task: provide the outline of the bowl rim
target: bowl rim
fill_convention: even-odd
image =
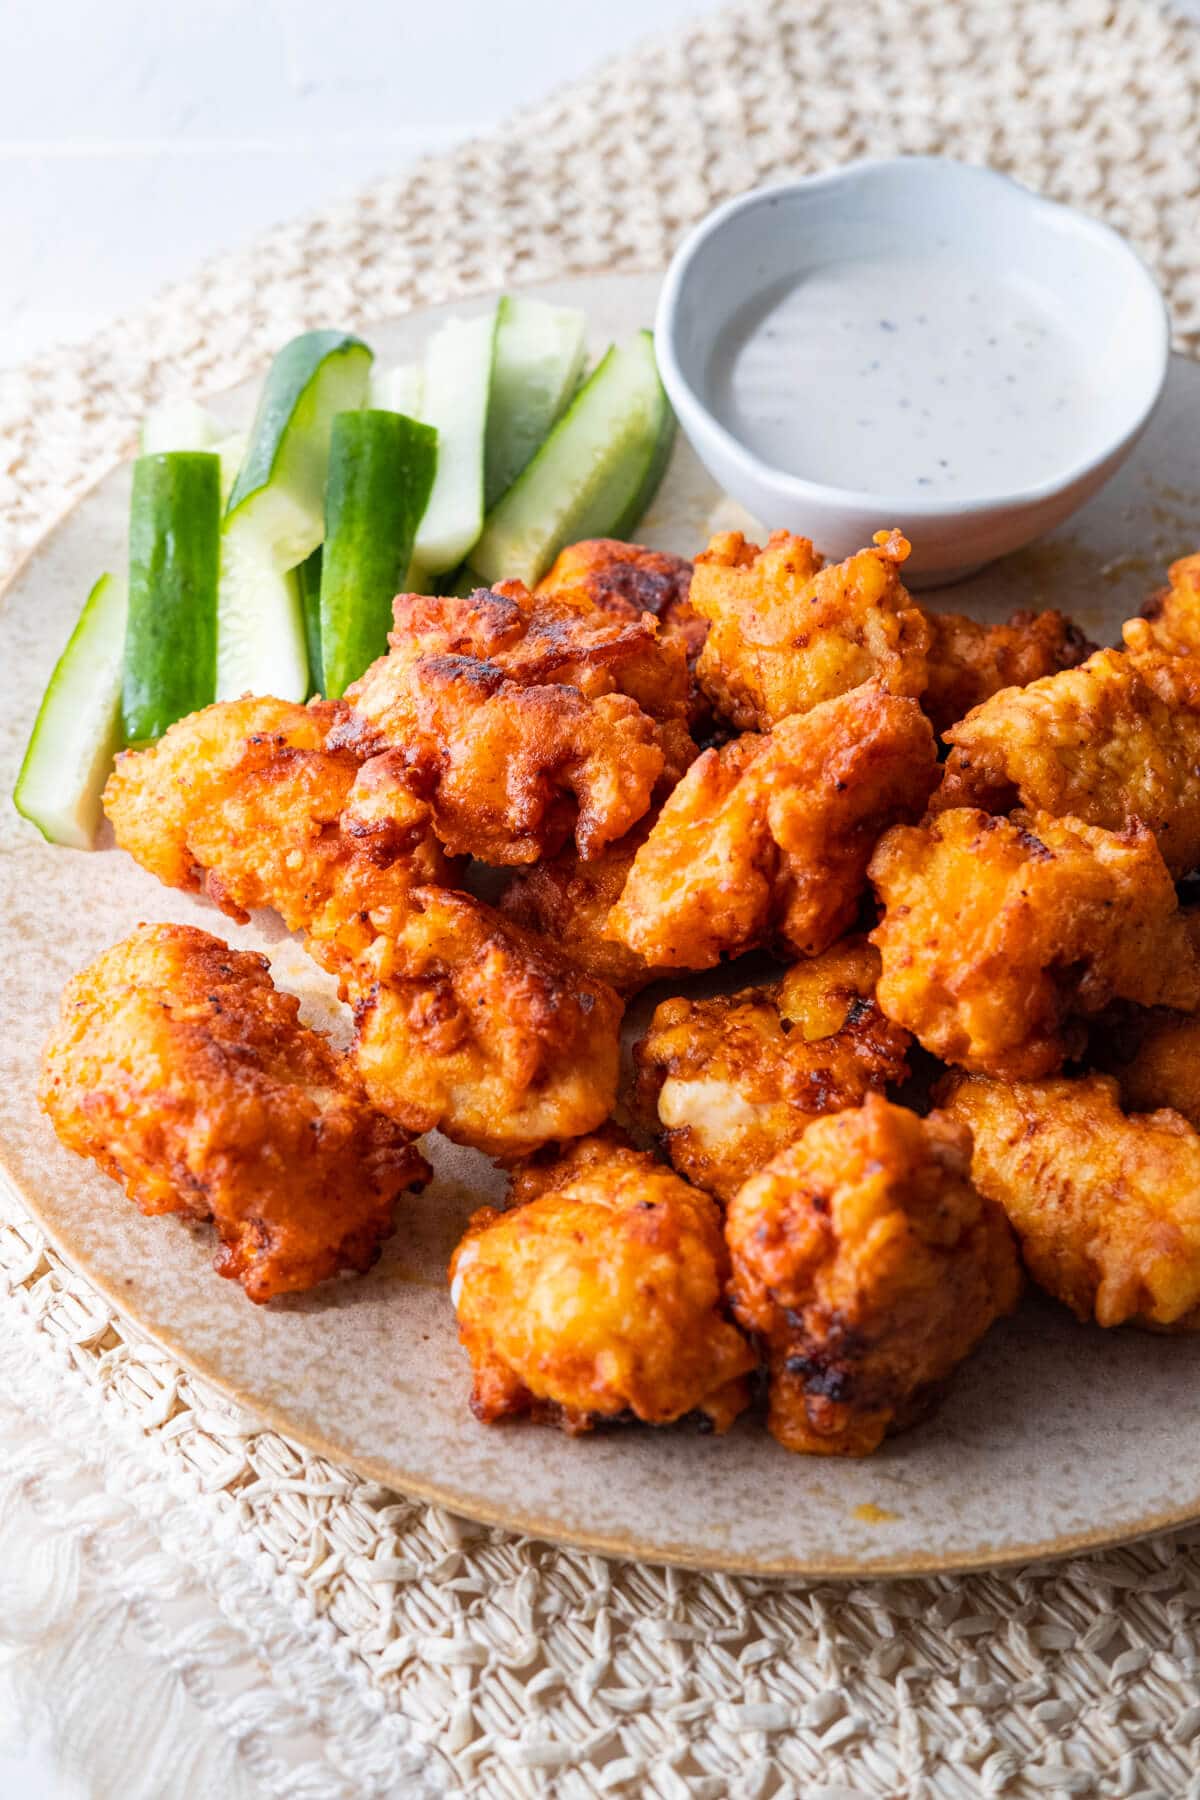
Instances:
[[[1149,422],[1165,387],[1171,352],[1171,320],[1165,297],[1147,263],[1121,234],[1101,220],[1033,190],[1010,175],[989,166],[930,154],[857,159],[825,171],[759,186],[718,205],[688,232],[672,256],[659,295],[653,334],[660,375],[687,435],[714,443],[746,479],[773,488],[783,501],[870,511],[914,522],[992,515],[1037,505],[1066,493],[1130,449]],[[1117,252],[1132,287],[1142,287],[1158,329],[1156,372],[1132,421],[1100,442],[1093,453],[1065,467],[1061,473],[1030,486],[957,499],[843,487],[794,474],[761,458],[721,423],[684,374],[676,350],[675,333],[682,295],[701,250],[743,214],[773,205],[797,192],[854,183],[883,169],[922,171],[932,181],[953,170],[955,178],[977,178],[980,186],[1013,191],[1030,211],[1044,213],[1058,230],[1068,230]]]

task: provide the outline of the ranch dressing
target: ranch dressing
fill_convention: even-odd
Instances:
[[[1099,372],[1087,368],[1063,319],[1044,294],[1015,277],[1004,279],[946,252],[833,262],[769,290],[734,316],[716,340],[708,371],[709,404],[728,431],[773,467],[819,483],[883,494],[968,499],[1012,493],[1054,478],[1087,456],[1094,441]]]

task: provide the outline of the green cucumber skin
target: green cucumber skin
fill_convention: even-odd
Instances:
[[[126,583],[106,573],[97,579],[47,684],[13,791],[14,810],[38,829],[45,841],[83,850],[92,849],[102,817],[101,795],[117,751],[123,747],[121,728],[121,675],[127,607]],[[60,729],[68,736],[88,712],[95,732],[85,750],[90,766],[62,770]],[[78,695],[74,679],[77,669],[82,670],[86,693]],[[62,787],[64,772],[68,782],[79,781],[73,794]],[[67,702],[68,716],[57,717]]]
[[[289,342],[276,356],[267,374],[251,430],[249,447],[229,497],[228,511],[231,515],[240,505],[271,482],[289,422],[313,379],[329,356],[364,356],[363,391],[365,397],[372,353],[362,339],[332,328],[307,331]]]
[[[642,521],[661,485],[671,458],[677,433],[677,420],[665,390],[659,380],[660,417],[656,442],[642,481],[626,509],[608,531],[581,532],[580,536],[609,536],[615,539],[629,541]],[[642,334],[653,344],[653,334],[647,331]]]
[[[485,313],[446,321],[428,343],[424,365],[422,415],[439,432],[438,461],[433,491],[424,517],[420,520],[415,548],[416,559],[431,577],[458,566],[478,538],[484,524],[485,445],[495,348],[497,308]]]
[[[553,307],[543,302],[505,295],[498,302],[491,388],[485,439],[485,507],[489,511],[519,476],[567,408],[579,386],[586,355],[586,320],[578,309]],[[522,351],[527,357],[530,335],[537,333],[541,352],[533,368],[521,362]],[[564,353],[568,331],[573,325],[576,339],[569,356]],[[552,333],[556,335],[552,355],[544,348]]]
[[[216,623],[220,544],[220,459],[212,453],[187,452],[143,456],[134,463],[129,542],[129,600],[122,689],[122,730],[126,743],[136,746],[157,740],[174,721],[213,702],[216,677]]]
[[[378,410],[342,413],[334,419],[326,497],[326,530],[320,588],[320,641],[325,697],[335,699],[386,649],[394,597],[403,590],[417,529],[432,490],[437,460],[437,431],[400,414]]]
[[[320,596],[323,560],[323,547],[319,544],[308,558],[300,564],[295,572],[299,590],[309,670],[309,697],[323,693],[323,671],[320,628]]]
[[[610,348],[530,463],[497,505],[468,561],[487,585],[511,576],[533,587],[565,545],[594,536],[627,537],[643,515],[665,471],[674,438],[675,420],[654,362],[652,333],[642,330],[627,346]],[[646,416],[635,424],[635,439],[619,459],[598,458],[582,491],[553,516],[554,494],[561,487],[556,466],[565,456],[570,462],[572,437],[587,436],[587,420],[613,381],[625,373],[633,376],[628,397],[640,399]]]

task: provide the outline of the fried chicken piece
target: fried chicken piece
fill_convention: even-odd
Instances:
[[[620,620],[571,594],[530,595],[519,582],[508,582],[466,597],[398,596],[389,648],[343,696],[351,711],[331,736],[332,747],[349,749],[363,759],[388,752],[389,773],[399,802],[407,794],[429,805],[436,832],[449,851],[501,865],[527,863],[557,852],[571,837],[586,860],[626,833],[648,811],[656,792],[676,781],[696,752],[687,728],[689,679],[682,645],[660,639],[657,623],[648,613]]]
[[[621,898],[609,916],[608,933],[658,967],[704,968],[777,938],[798,955],[817,955],[851,927],[865,883],[866,868],[875,842],[890,823],[920,816],[938,774],[932,729],[914,700],[893,697],[873,681],[782,721],[766,736],[746,736],[701,755],[671,794],[643,847],[638,852]]]
[[[604,935],[609,914],[621,895],[635,856],[648,834],[654,818],[652,813],[626,836],[587,863],[571,848],[512,875],[498,898],[499,909],[516,924],[549,940],[581,971],[630,996],[657,978],[659,972],[637,953]]]
[[[1170,1109],[1130,1115],[1120,1110],[1117,1081],[1104,1075],[1010,1083],[975,1077],[951,1078],[944,1103],[950,1116],[968,1126],[973,1134],[972,1178],[977,1188],[1003,1207],[1016,1231],[1031,1278],[1083,1319],[1109,1327],[1132,1321],[1164,1327],[1195,1328],[1200,1320],[1200,1138],[1188,1121]]]
[[[718,1432],[726,1429],[748,1402],[747,1376],[756,1359],[724,1311],[723,1290],[728,1264],[716,1203],[648,1156],[605,1136],[584,1139],[550,1165],[530,1166],[512,1179],[512,1211],[478,1210],[450,1265],[451,1294],[474,1377],[471,1408],[484,1423],[527,1412],[556,1419],[568,1432],[586,1431],[596,1420],[627,1415],[660,1426],[694,1412],[703,1413]]]
[[[214,1223],[222,1245],[214,1263],[219,1274],[239,1280],[253,1302],[308,1289],[343,1269],[366,1271],[392,1227],[394,1203],[401,1190],[424,1184],[430,1170],[405,1133],[370,1107],[352,1065],[320,1034],[299,1024],[297,999],[274,988],[265,957],[234,951],[208,933],[178,925],[141,926],[67,983],[58,1027],[45,1051],[39,1099],[65,1146],[96,1161],[146,1214],[177,1212]]]
[[[413,884],[451,879],[451,868],[429,829],[428,809],[413,799],[375,818],[356,757],[327,747],[328,734],[340,715],[338,707],[321,702],[307,707],[270,698],[247,698],[213,705],[179,721],[151,748],[121,754],[103,799],[118,844],[167,886],[206,893],[226,914],[243,923],[253,909],[272,908],[290,929],[304,931],[312,942],[354,953],[373,938],[376,927],[402,909]]]
[[[1021,687],[1062,670],[1075,667],[1096,650],[1071,619],[1056,611],[1015,611],[1005,624],[986,625],[965,616],[923,609],[933,636],[928,657],[928,682],[921,702],[939,735],[1002,689]]]
[[[593,606],[623,619],[650,612],[659,622],[663,638],[680,638],[690,665],[696,661],[709,627],[689,601],[693,565],[685,558],[613,539],[585,539],[564,549],[534,591],[535,600],[565,591],[580,594]]]
[[[534,591],[535,599],[564,592],[618,618],[635,618],[648,613],[658,619],[661,641],[677,641],[683,649],[689,672],[688,724],[694,736],[708,736],[713,726],[712,708],[695,679],[695,666],[710,627],[689,602],[693,563],[681,557],[613,539],[589,539],[565,548]]]
[[[768,986],[710,999],[672,998],[657,1006],[650,1028],[635,1048],[637,1114],[651,1130],[661,1125],[663,1145],[677,1172],[725,1202],[781,1149],[794,1142],[814,1116],[860,1104],[867,1094],[906,1079],[909,1034],[884,1018],[873,999],[880,966],[878,952],[862,938],[849,938]]]
[[[1158,651],[1169,655],[1200,656],[1200,552],[1177,560],[1169,568],[1169,585],[1155,594],[1144,606],[1139,618],[1126,622],[1123,628],[1123,638],[1129,650],[1136,652]]]
[[[1087,1060],[1117,1079],[1123,1106],[1132,1112],[1147,1113],[1163,1108],[1172,1108],[1200,1130],[1200,1018],[1162,1009],[1123,1008],[1101,1017],[1091,1035]]]
[[[1200,864],[1200,658],[1101,650],[1081,666],[1016,689],[1002,691],[945,734],[952,748],[936,807],[974,805],[1000,813],[1018,805],[1116,830],[1137,820],[1153,831],[1171,871],[1182,875]]]
[[[390,934],[378,936],[354,966],[351,991],[355,1001],[357,1066],[373,1103],[416,1135],[436,1127],[458,1142],[472,1146],[508,1163],[552,1140],[567,1139],[593,1130],[605,1120],[616,1098],[621,1001],[611,988],[580,973],[562,954],[470,895],[430,886],[413,890],[409,906]]]
[[[923,614],[900,581],[900,570],[911,549],[899,531],[876,533],[875,547],[862,550],[836,566],[824,567],[810,540],[776,531],[761,550],[736,531],[717,535],[696,562],[691,587],[691,604],[711,625],[697,665],[698,680],[718,711],[740,729],[768,730],[787,716],[804,712],[873,678],[895,696],[920,696],[927,683],[931,633]]]
[[[697,611],[712,622],[697,674],[716,707],[739,728],[765,730],[784,718],[876,676],[891,693],[919,697],[939,733],[999,690],[1075,666],[1095,648],[1069,619],[1057,612],[1015,612],[1006,624],[985,625],[962,615],[939,613],[919,605],[901,584],[899,572],[911,549],[899,532],[876,533],[875,546],[834,567],[823,567],[809,540],[779,532],[761,550],[737,533],[719,535],[697,561],[690,595]]]
[[[1003,819],[965,807],[942,813],[915,827],[895,827],[879,842],[869,872],[886,911],[872,938],[883,956],[877,998],[886,1015],[912,1032],[928,1051],[969,1069],[1014,1080],[1056,1072],[1075,1043],[1067,1034],[1070,1015],[1095,1014],[1116,998],[1192,1011],[1200,1004],[1200,964],[1170,878],[1151,833],[1141,826],[1119,833],[1040,813]]]
[[[620,1002],[608,987],[580,976],[568,958],[514,926],[482,902],[428,883],[453,876],[440,849],[428,834],[424,806],[393,790],[386,758],[360,765],[349,751],[324,748],[331,709],[250,699],[213,706],[175,725],[154,748],[122,757],[105,796],[119,843],[170,885],[205,889],[226,911],[243,920],[249,908],[273,906],[356,1006],[362,1038],[358,1051],[381,1109],[416,1133],[438,1125],[455,1140],[515,1157],[548,1138],[575,1135],[603,1122],[615,1093]],[[411,831],[402,826],[404,806],[414,810]]]
[[[872,1093],[861,1106],[819,1118],[740,1189],[729,1207],[725,1228],[733,1265],[731,1296],[736,1317],[765,1342],[770,1368],[769,1430],[792,1452],[861,1456],[873,1452],[888,1434],[916,1421],[993,1321],[1014,1308],[1021,1285],[1013,1237],[999,1208],[976,1192],[969,1180],[970,1135],[936,1111],[924,1120]]]

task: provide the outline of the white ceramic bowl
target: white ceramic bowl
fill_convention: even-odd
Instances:
[[[764,524],[809,535],[825,554],[839,558],[866,544],[878,528],[900,526],[915,547],[905,574],[927,585],[954,580],[1060,524],[1114,473],[1140,436],[1162,391],[1169,358],[1169,322],[1161,294],[1144,264],[1113,230],[988,169],[931,157],[862,162],[745,195],[716,209],[683,242],[667,271],[658,306],[655,341],[663,380],[687,437],[714,479]],[[1094,431],[1085,453],[1036,486],[967,498],[918,495],[832,486],[773,466],[741,443],[713,413],[710,395],[714,352],[723,329],[756,300],[813,270],[859,256],[934,254],[949,243],[987,281],[989,273],[1016,276],[1044,294],[1070,331],[1088,368],[1103,371],[1096,388]]]

